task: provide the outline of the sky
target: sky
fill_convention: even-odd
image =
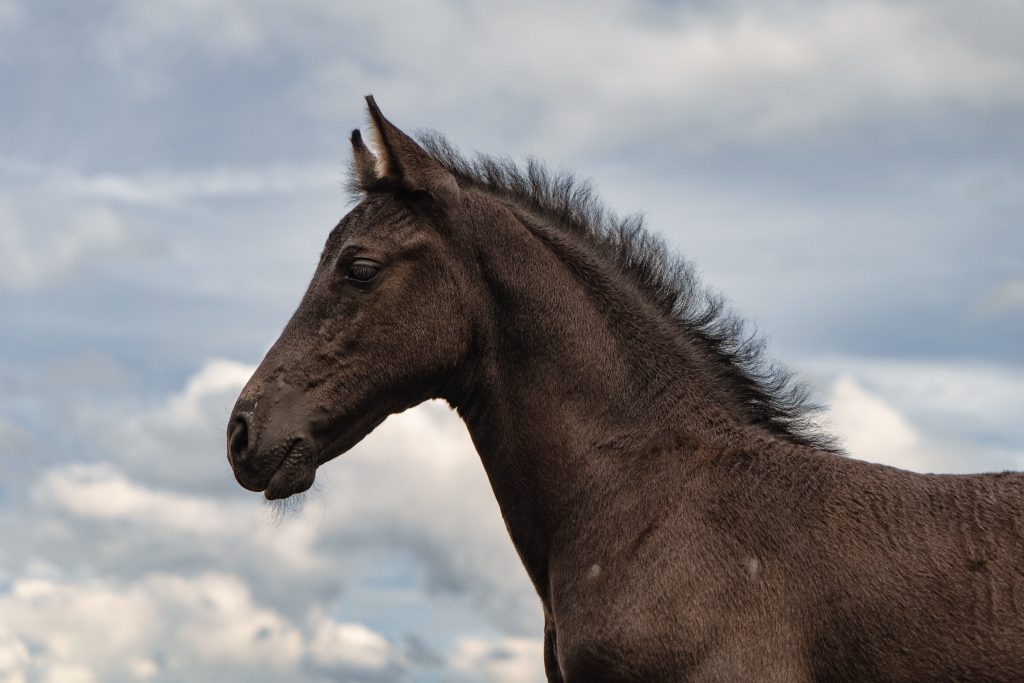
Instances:
[[[638,212],[768,339],[769,353],[809,383],[851,456],[930,473],[1024,469],[1024,5],[1015,0],[868,2],[847,0],[763,1],[376,2],[221,0],[0,2],[0,613],[0,683],[374,681],[523,683],[542,680],[540,607],[515,554],[465,428],[444,404],[430,403],[392,418],[352,451],[320,468],[315,491],[283,515],[236,485],[224,457],[223,429],[234,398],[298,304],[328,232],[351,206],[344,190],[349,130],[367,125],[362,95],[373,92],[388,118],[407,130],[441,130],[462,150],[541,159],[590,179],[610,209]]]

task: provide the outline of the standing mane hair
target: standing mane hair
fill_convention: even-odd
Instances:
[[[476,153],[471,159],[463,155],[439,133],[425,132],[416,137],[425,150],[463,185],[476,188],[543,218],[550,227],[579,239],[601,260],[610,264],[682,332],[713,360],[719,377],[742,408],[749,424],[760,425],[772,434],[792,442],[838,453],[842,451],[833,436],[823,430],[816,419],[822,407],[810,400],[810,390],[784,366],[765,357],[765,340],[728,306],[722,296],[701,283],[691,262],[669,251],[664,241],[646,228],[642,214],[621,216],[607,209],[597,197],[591,185],[566,172],[553,173],[533,157],[521,166],[511,159]],[[359,199],[368,192],[393,189],[387,182],[365,185],[353,171],[349,190]]]

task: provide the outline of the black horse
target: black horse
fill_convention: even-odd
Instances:
[[[552,681],[1021,680],[1024,676],[1024,474],[922,475],[845,458],[812,427],[802,393],[783,373],[767,368],[737,322],[698,286],[684,262],[671,258],[639,222],[605,215],[585,188],[531,164],[525,170],[491,158],[463,159],[436,137],[419,145],[385,119],[368,97],[377,155],[353,131],[354,179],[362,199],[330,234],[311,284],[293,317],[240,396],[228,426],[228,456],[239,483],[274,500],[309,488],[318,466],[351,448],[389,415],[435,397],[446,399],[467,423],[514,543],[542,601],[546,618],[545,665]]]

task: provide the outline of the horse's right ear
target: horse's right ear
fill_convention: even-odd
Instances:
[[[411,190],[425,191],[441,201],[455,201],[460,193],[458,182],[449,171],[410,137],[385,118],[371,95],[366,98],[378,152],[376,156],[363,145],[359,135],[353,134],[353,144],[356,160],[356,173],[360,183],[367,187],[366,179],[371,178],[378,183],[393,183]]]

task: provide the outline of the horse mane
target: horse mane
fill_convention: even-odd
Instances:
[[[646,228],[642,214],[621,216],[605,208],[590,184],[564,172],[552,172],[532,157],[522,166],[508,158],[477,154],[470,158],[462,155],[440,134],[429,132],[417,136],[423,147],[463,185],[468,185],[515,204],[544,219],[552,228],[577,237],[604,261],[613,265],[628,281],[705,352],[722,382],[739,402],[749,422],[791,442],[839,453],[840,449],[833,437],[819,427],[816,417],[822,407],[811,401],[809,388],[783,366],[766,358],[765,340],[728,306],[723,297],[700,282],[693,264],[668,249],[664,241]]]

